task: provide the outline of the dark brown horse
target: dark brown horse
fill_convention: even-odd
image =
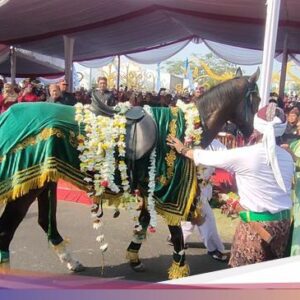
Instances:
[[[224,125],[226,121],[230,121],[236,124],[246,140],[250,136],[253,130],[253,122],[254,114],[257,112],[260,100],[256,82],[259,76],[259,69],[251,76],[242,76],[238,69],[236,78],[227,81],[213,88],[202,95],[196,103],[199,112],[203,130],[201,145],[202,148],[206,148],[212,141]],[[168,225],[171,236],[171,240],[174,247],[173,264],[169,272],[169,278],[172,279],[178,276],[182,276],[186,275],[184,244],[182,231],[180,226],[172,226]],[[144,269],[143,265],[136,254],[139,250],[142,242],[136,243],[134,238],[128,248],[128,256],[131,260],[131,265],[135,271],[140,271]],[[144,224],[145,233],[150,220],[148,212],[145,208],[141,213],[141,218]],[[172,267],[175,268],[176,275],[172,275]]]
[[[226,121],[230,120],[237,125],[246,138],[249,137],[252,132],[253,117],[258,108],[259,98],[256,83],[259,75],[258,71],[249,77],[243,76],[234,78],[217,86],[204,94],[197,103],[202,122],[203,132],[202,147],[208,146],[220,130]],[[56,179],[46,183],[41,187],[32,189],[22,196],[17,196],[13,199],[9,199],[0,220],[0,262],[3,265],[9,261],[9,246],[12,239],[17,228],[27,213],[29,207],[37,197],[38,200],[38,222],[47,235],[50,241],[62,262],[65,262],[70,270],[77,271],[82,270],[82,265],[71,257],[66,250],[63,240],[57,229],[56,218]],[[174,246],[174,260],[180,267],[185,265],[184,260],[183,239],[180,225],[176,226],[169,226]],[[132,267],[137,271],[144,269],[137,254],[142,244],[133,239],[128,248],[129,258]],[[143,224],[143,230],[146,231],[150,221],[150,217],[145,207],[141,211],[140,219]],[[145,139],[147,132],[141,132],[136,138],[136,144],[141,145]],[[1,189],[0,188],[0,203],[8,199],[1,197]],[[8,134],[7,132],[3,133],[0,126],[0,136],[4,136]]]

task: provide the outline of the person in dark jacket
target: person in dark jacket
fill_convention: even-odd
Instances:
[[[61,93],[62,101],[61,103],[66,105],[70,105],[72,106],[76,104],[77,102],[75,97],[72,93],[68,92],[67,93],[68,84],[66,80],[65,79],[61,79],[59,82],[59,86]]]

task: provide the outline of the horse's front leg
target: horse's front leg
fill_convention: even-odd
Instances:
[[[173,257],[173,262],[168,272],[169,275],[169,279],[175,279],[184,277],[189,276],[190,271],[189,270],[189,266],[186,264],[185,259],[184,241],[183,236],[182,230],[180,226],[170,226],[169,224],[169,230],[171,234],[171,240],[173,244],[174,248]]]
[[[140,213],[138,220],[140,225],[136,225],[134,229],[134,233],[133,238],[130,244],[127,249],[127,253],[126,257],[129,261],[130,265],[134,271],[139,272],[143,272],[145,269],[143,263],[140,261],[138,253],[141,247],[143,241],[145,240],[148,226],[149,226],[150,220],[150,215],[146,208],[143,206]]]
[[[59,258],[62,263],[66,263],[68,270],[75,272],[81,272],[84,268],[82,264],[73,258],[67,249],[66,245],[66,241],[64,241],[57,228],[56,214],[57,206],[57,183],[53,182],[50,182],[42,193],[38,197],[38,222],[39,224],[48,236],[48,238],[55,252]]]

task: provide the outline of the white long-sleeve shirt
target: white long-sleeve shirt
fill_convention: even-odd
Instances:
[[[245,209],[256,212],[262,212],[266,211],[275,213],[285,209],[289,209],[292,207],[291,192],[292,180],[294,173],[294,163],[290,154],[285,150],[276,145],[276,153],[280,170],[287,192],[283,191],[276,182],[271,166],[267,164],[265,151],[261,143],[251,146],[219,151],[210,151],[198,149],[194,149],[194,160],[196,165],[201,164],[221,168],[235,173],[239,196],[240,196],[240,203]]]

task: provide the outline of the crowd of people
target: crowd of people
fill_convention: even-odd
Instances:
[[[109,90],[107,84],[107,77],[99,77],[97,81],[97,87],[89,91],[81,88],[72,93],[68,92],[68,84],[65,79],[61,79],[56,83],[45,86],[38,81],[33,79],[27,79],[22,82],[22,85],[13,85],[10,83],[5,83],[0,78],[0,113],[4,112],[12,105],[21,102],[31,102],[44,101],[69,105],[74,105],[79,102],[85,104],[92,104],[92,92],[97,93],[97,97],[101,102],[111,107],[116,105],[119,102],[124,102],[129,101],[132,106],[141,106],[146,105],[160,107],[164,107],[175,106],[178,98],[187,103],[196,101],[205,92],[205,88],[199,85],[194,91],[181,93],[169,92],[162,87],[158,92],[143,92],[121,86],[119,90],[115,89]],[[300,99],[296,96],[290,97],[286,95],[282,101],[276,93],[270,93],[270,101],[276,102],[285,112],[287,116],[288,123],[285,135],[285,142],[288,143],[299,135],[300,131],[300,122],[298,122],[300,114]],[[226,123],[222,131],[227,134],[219,137],[226,146],[230,148],[243,145],[243,141],[240,138],[239,133],[235,125],[231,123]]]
[[[124,102],[128,101],[134,106],[142,106],[146,104],[152,106],[158,106],[167,107],[176,105],[176,100],[179,98],[187,102],[195,101],[206,90],[202,87],[197,87],[193,93],[186,92],[184,93],[172,93],[168,92],[163,88],[158,92],[145,92],[137,91],[134,89],[129,89],[126,87],[120,86],[119,90],[115,89],[109,90],[107,86],[107,77],[99,77],[97,80],[97,88],[88,91],[81,87],[73,93],[68,92],[68,84],[66,80],[62,79],[55,83],[46,86],[42,85],[39,81],[31,79],[26,79],[20,85],[8,83],[6,83],[0,78],[0,111],[1,113],[5,111],[12,105],[21,102],[31,102],[44,101],[69,105],[73,105],[79,102],[86,104],[90,104],[92,100],[91,93],[96,92],[98,97],[100,97],[102,102],[109,106],[114,106],[119,102]]]

